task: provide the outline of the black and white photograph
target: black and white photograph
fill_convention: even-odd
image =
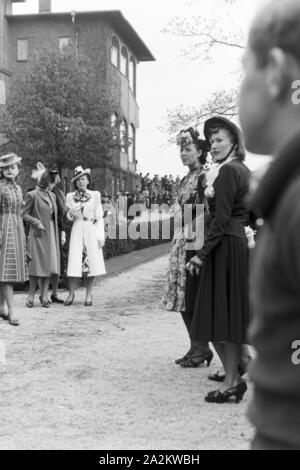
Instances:
[[[94,463],[134,469],[142,465],[201,464],[201,450],[300,450],[300,0],[25,0],[0,0],[0,450],[94,451]]]

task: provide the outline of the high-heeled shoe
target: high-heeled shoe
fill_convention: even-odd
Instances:
[[[235,397],[235,402],[238,403],[242,400],[244,395],[247,390],[247,386],[246,382],[243,381],[221,393],[220,389],[212,392],[209,392],[205,397],[205,401],[211,403],[224,403],[229,401],[231,397]]]
[[[225,374],[220,374],[218,370],[217,372],[208,376],[208,379],[212,381],[215,381],[220,383],[224,382],[225,378]]]
[[[93,301],[93,297],[91,295],[91,300],[89,301],[85,301],[84,305],[90,307],[88,306],[92,306]]]
[[[195,368],[206,362],[208,368],[213,358],[213,352],[210,350],[206,352],[201,354],[195,355],[190,355],[185,361],[180,364],[181,367],[188,368]]]
[[[47,308],[49,308],[49,304],[48,299],[45,300],[41,297],[43,296],[39,296],[40,304],[41,302],[42,307]]]
[[[19,326],[20,324],[19,320],[17,318],[10,315],[8,315],[8,321],[10,325],[15,326]]]
[[[27,298],[26,305],[28,308],[33,308],[34,304],[34,300],[30,299],[28,299]]]
[[[190,349],[184,356],[175,360],[175,364],[179,364],[178,365],[185,361],[192,355],[192,351]]]
[[[67,306],[71,306],[73,303],[75,295],[73,295],[71,299],[68,300],[68,298],[64,303],[64,305]]]
[[[251,356],[248,356],[248,358],[247,362],[240,363],[238,366],[238,370],[240,377],[244,377],[242,376],[245,375],[248,369],[248,367],[252,359]],[[225,374],[220,374],[218,370],[215,374],[212,374],[208,376],[208,378],[209,380],[219,382],[219,383],[224,382],[225,378]]]

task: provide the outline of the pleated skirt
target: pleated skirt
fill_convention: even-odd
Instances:
[[[207,257],[201,269],[191,329],[192,340],[200,340],[214,342],[226,342],[244,344],[248,343],[246,335],[249,321],[248,269],[249,261],[249,252],[247,239],[226,235]]]

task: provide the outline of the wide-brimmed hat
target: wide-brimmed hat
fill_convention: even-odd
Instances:
[[[245,154],[246,156],[244,141],[242,133],[238,126],[228,119],[222,116],[215,116],[205,121],[204,126],[204,136],[209,144],[209,138],[210,130],[214,128],[219,127],[227,130],[231,133],[235,140],[237,146],[236,150],[236,154],[241,158],[245,158]]]
[[[18,163],[22,160],[22,158],[13,153],[9,153],[0,157],[0,168],[2,168]]]
[[[71,180],[72,183],[77,179],[86,174],[89,174],[90,176],[91,170],[88,168],[84,170],[82,167],[83,166],[77,166],[74,171],[74,175]]]

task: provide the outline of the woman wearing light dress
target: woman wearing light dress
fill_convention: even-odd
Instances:
[[[69,247],[69,252],[67,273],[69,285],[69,295],[65,302],[65,306],[71,306],[74,300],[75,292],[76,279],[81,278],[86,278],[86,291],[85,306],[92,306],[92,292],[95,277],[106,273],[102,249],[105,243],[105,238],[103,214],[100,192],[88,190],[88,186],[90,182],[90,169],[84,169],[80,166],[75,168],[74,176],[71,180],[74,184],[75,191],[67,194],[66,198],[67,214],[68,219],[73,222]]]

